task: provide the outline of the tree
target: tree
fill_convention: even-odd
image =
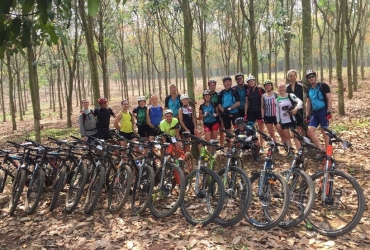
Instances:
[[[310,1],[302,0],[302,37],[303,57],[302,55],[303,61],[303,70],[304,72],[309,69],[312,69],[312,26],[311,9],[311,5]]]

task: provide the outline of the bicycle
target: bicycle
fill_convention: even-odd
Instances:
[[[289,209],[290,197],[290,191],[286,181],[282,175],[273,171],[273,152],[277,144],[272,140],[266,140],[269,146],[267,156],[264,161],[263,169],[259,172],[252,174],[251,180],[252,188],[252,194],[253,196],[251,204],[247,212],[246,217],[247,221],[253,226],[258,229],[267,230],[277,226],[284,218]],[[262,131],[257,130],[258,133],[262,134]]]
[[[315,185],[315,191],[316,197],[311,212],[305,219],[307,228],[312,229],[321,234],[326,236],[333,237],[340,236],[353,230],[360,221],[363,215],[365,207],[365,199],[363,191],[355,178],[349,174],[337,169],[336,162],[333,156],[333,143],[337,142],[342,144],[344,149],[350,148],[353,145],[349,142],[343,140],[332,131],[323,127],[329,137],[329,142],[325,151],[318,149],[316,145],[306,142],[306,145],[325,155],[322,170],[314,173],[311,177]],[[295,133],[295,135],[300,141],[304,141],[304,138]]]
[[[305,162],[304,160],[305,156],[305,144],[303,143],[297,153],[294,157],[290,166],[290,168],[279,173],[285,178],[288,185],[290,192],[290,198],[289,209],[284,219],[279,223],[279,227],[284,228],[290,228],[295,226],[302,222],[310,212],[314,202],[315,196],[314,184],[310,176],[303,170]],[[288,147],[286,144],[281,144],[277,142],[273,142],[275,147],[282,147],[288,152],[294,149]],[[272,141],[273,139],[265,134],[260,132],[265,141]]]
[[[240,147],[236,147],[235,142],[230,153],[226,153],[227,163],[225,167],[221,169],[219,169],[217,173],[223,183],[225,190],[225,200],[221,211],[215,220],[216,223],[225,227],[234,225],[243,219],[251,202],[252,195],[251,194],[251,183],[245,172],[237,165],[238,161],[237,159],[240,152]],[[218,145],[218,140],[212,140],[212,142],[208,142],[204,139],[189,135],[194,141],[194,143],[200,143],[202,146],[200,156],[202,160],[205,160],[205,165],[207,168],[207,158],[211,159],[211,163],[214,160],[213,156],[207,151],[207,146],[220,150],[224,149]],[[235,136],[224,130],[220,131],[225,132],[228,137]],[[245,141],[236,138],[237,142],[242,143]],[[232,160],[233,157],[235,161]]]
[[[203,166],[202,163],[203,158],[200,154],[198,161],[197,168],[187,175],[184,201],[181,206],[181,211],[187,222],[193,225],[201,224],[206,225],[214,221],[218,217],[222,210],[225,198],[225,190],[223,182],[217,173],[207,167],[207,161]],[[184,136],[191,136],[189,132]]]

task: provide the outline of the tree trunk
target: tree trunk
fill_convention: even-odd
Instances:
[[[312,68],[312,28],[311,5],[310,1],[303,0],[301,1],[302,7],[302,28],[303,56],[302,55],[303,61],[303,69],[304,73],[307,70]],[[306,81],[305,77],[303,80]]]
[[[8,74],[9,84],[8,82],[9,90],[9,104],[10,112],[12,123],[12,131],[17,130],[16,119],[15,109],[14,100],[14,89],[13,71],[11,65],[11,58],[9,52],[5,54],[7,55],[6,56],[8,69]]]
[[[351,30],[350,25],[350,21],[348,17],[348,7],[347,0],[346,0],[343,7],[343,17],[346,29],[346,41],[347,69],[347,76],[348,94],[348,98],[351,99],[353,98],[353,94],[352,75],[352,50],[351,45],[352,47],[351,40],[351,36],[350,34]]]
[[[4,94],[3,77],[3,62],[1,59],[0,64],[0,82],[1,98],[1,107],[3,115],[3,122],[6,122],[6,115],[4,101]]]
[[[336,69],[338,85],[338,113],[341,117],[345,115],[344,96],[344,87],[342,75],[342,70],[343,50],[344,44],[345,30],[344,28],[345,26],[343,22],[343,17],[345,9],[343,5],[347,5],[346,1],[338,0],[336,0],[340,2],[338,5],[340,6],[338,11],[337,9],[337,15],[336,32],[334,32],[335,36],[335,42],[336,64]]]

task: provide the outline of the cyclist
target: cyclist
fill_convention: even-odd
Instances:
[[[216,81],[214,80],[209,80],[208,83],[209,91],[211,98],[210,102],[218,109],[218,98],[219,94],[220,93],[216,92]],[[220,145],[224,145],[224,137],[225,135],[220,130],[224,128],[221,115],[219,115],[218,118],[219,127]],[[220,113],[219,109],[218,112],[219,113]]]
[[[108,105],[108,99],[104,97],[100,97],[98,100],[99,107],[94,110],[94,116],[97,117],[97,122],[98,138],[106,140],[107,139],[112,139],[112,138],[109,133],[110,119],[111,116],[115,118],[116,116],[112,110]]]
[[[276,112],[277,126],[280,131],[281,129],[284,136],[284,143],[291,147],[292,146],[290,132],[290,128],[296,129],[297,125],[295,119],[295,115],[297,114],[298,110],[302,108],[303,103],[298,97],[291,93],[289,94],[286,93],[286,86],[284,83],[280,83],[278,87],[279,94],[276,100]],[[297,150],[300,149],[300,143],[298,139],[294,137],[295,144]],[[288,153],[288,157],[293,157],[294,153],[290,150]]]
[[[135,121],[134,123],[133,115],[129,110],[129,105],[128,100],[123,100],[121,103],[122,110],[118,113],[115,119],[114,123],[114,127],[118,130],[120,135],[129,140],[133,140],[134,131],[134,127]],[[121,146],[126,146],[126,142],[125,141],[121,141]]]
[[[183,105],[182,104],[180,99],[180,95],[178,92],[177,88],[175,84],[171,84],[170,87],[170,95],[168,95],[165,99],[165,109],[171,109],[173,112],[174,117],[178,117],[179,108]]]
[[[192,133],[190,134],[195,135],[195,129],[197,125],[196,122],[196,115],[194,115],[192,111],[192,107],[189,104],[189,96],[186,94],[182,94],[180,98],[182,105],[179,110],[179,115],[178,119],[181,126],[180,134],[181,132],[181,134],[186,131]],[[190,145],[185,145],[185,150],[186,152],[190,151]],[[187,138],[188,141],[191,138]]]
[[[177,118],[173,117],[173,111],[170,109],[168,109],[164,111],[164,119],[161,121],[159,126],[160,130],[178,139],[180,139],[179,126],[178,127],[179,122]]]
[[[231,89],[232,80],[230,76],[225,76],[223,79],[224,89],[220,92],[218,100],[218,108],[222,114],[222,119],[223,125],[226,130],[231,132],[231,125],[233,124],[235,128],[235,121],[237,117],[238,119],[238,108],[240,105],[240,97],[238,92],[232,88]],[[231,143],[229,140],[228,146],[231,147]],[[222,143],[221,146],[223,146]]]
[[[287,72],[287,76],[289,83],[286,89],[286,91],[288,94],[292,93],[296,96],[303,102],[303,93],[304,91],[303,86],[301,82],[297,81],[297,71],[294,69],[292,69]],[[307,128],[304,123],[303,106],[302,108],[298,110],[297,114],[295,116],[297,125],[298,125],[297,129],[302,135]]]
[[[137,129],[138,127],[138,133],[140,136],[141,137],[148,138],[149,134],[149,127],[146,122],[146,112],[147,108],[146,103],[146,98],[143,96],[139,96],[137,100],[138,102],[138,106],[133,109],[133,113],[136,119]]]
[[[259,146],[258,138],[256,135],[256,131],[253,122],[246,122],[246,120],[242,117],[240,117],[236,119],[236,121],[237,129],[234,131],[235,135],[244,135],[248,137],[251,136],[251,140],[254,142],[255,146],[251,148],[247,145],[244,145],[243,149],[249,149],[254,150],[253,154],[254,160],[258,162],[260,161],[259,152],[260,144]]]
[[[255,77],[251,75],[249,75],[246,79],[247,82],[249,87],[246,98],[245,105],[245,119],[254,123],[257,121],[258,127],[260,131],[264,132],[264,124],[262,120],[261,105],[261,98],[265,91],[264,89],[256,85]],[[261,155],[264,151],[263,146],[263,138],[260,134],[260,151]]]
[[[203,121],[203,125],[205,134],[205,138],[208,142],[212,139],[217,139],[219,127],[219,116],[217,107],[211,102],[211,95],[209,90],[204,90],[203,95],[204,103],[200,105],[199,112],[199,119]]]
[[[282,131],[277,129],[276,110],[276,103],[277,93],[272,89],[274,89],[273,84],[271,80],[266,80],[264,83],[264,88],[266,92],[266,93],[263,94],[261,99],[262,103],[261,104],[261,108],[262,118],[270,135],[273,139],[275,141],[277,141],[275,136],[274,125],[277,130],[280,136],[282,141],[284,141],[284,134],[280,132]],[[275,147],[275,150],[278,151],[278,147]]]
[[[149,131],[149,140],[152,141],[154,140],[155,136],[159,135],[158,134],[155,130],[155,128],[158,128],[163,116],[163,107],[159,105],[158,98],[157,94],[156,96],[154,93],[151,97],[151,104],[147,109],[146,118],[146,122],[150,128]]]
[[[96,120],[94,116],[94,111],[91,109],[89,109],[89,101],[85,98],[82,102],[83,109],[80,112],[78,119],[79,123],[80,133],[81,136],[84,141],[89,141],[87,136],[97,137]]]
[[[317,82],[317,73],[313,70],[307,70],[305,76],[309,83],[310,87],[307,92],[306,109],[306,119],[308,122],[308,127],[307,134],[313,142],[318,148],[323,149],[319,139],[316,134],[316,130],[319,125],[323,128],[329,128],[329,120],[331,119],[332,105],[332,97],[330,87],[325,83],[321,83]],[[323,129],[321,129],[324,138],[326,146],[328,146],[329,138]],[[323,160],[323,155],[319,154],[315,156],[314,160]],[[309,115],[312,110],[312,116]]]
[[[233,89],[237,90],[239,94],[240,98],[240,105],[238,108],[239,115],[237,116],[242,117],[245,115],[245,104],[246,96],[248,89],[248,84],[247,86],[244,82],[244,77],[243,73],[238,73],[235,75],[235,79],[237,83],[237,84],[233,86]]]

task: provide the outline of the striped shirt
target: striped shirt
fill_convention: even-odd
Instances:
[[[264,105],[264,109],[265,111],[264,116],[271,117],[276,116],[276,95],[277,94],[273,93],[274,94],[268,97],[265,93],[263,96]]]

